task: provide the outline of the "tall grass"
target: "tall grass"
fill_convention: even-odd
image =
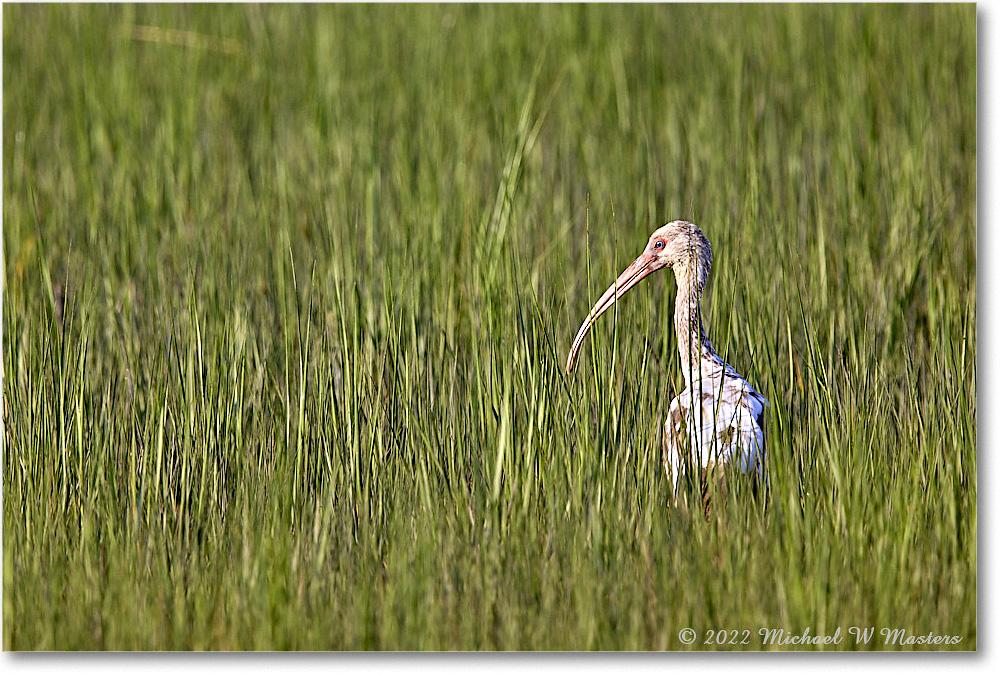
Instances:
[[[976,70],[974,6],[5,6],[3,10],[3,397],[4,649],[695,649],[710,629],[751,629],[753,649],[763,626],[819,634],[858,625],[962,636],[957,648],[976,648]],[[659,464],[663,418],[682,382],[671,323],[673,282],[666,273],[647,283],[598,324],[573,377],[561,370],[570,341],[589,306],[658,225],[677,217],[698,222],[714,244],[715,264],[704,311],[712,344],[769,399],[770,494],[762,501],[736,491],[708,520],[668,506],[669,485]],[[825,648],[901,649],[876,640]],[[699,631],[694,646],[677,639],[684,626]]]

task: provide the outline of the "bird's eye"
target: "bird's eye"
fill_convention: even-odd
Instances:
[[[665,246],[664,241],[660,240],[657,240],[654,244],[654,248],[657,249],[661,249]]]

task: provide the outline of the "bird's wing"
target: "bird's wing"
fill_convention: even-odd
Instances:
[[[763,432],[767,401],[730,367],[723,378],[708,378],[686,389],[671,402],[665,427],[664,458],[665,469],[676,487],[679,477],[684,475],[688,466],[706,468],[716,463],[723,465],[734,462],[741,472],[765,477],[765,441]]]
[[[727,438],[729,459],[736,462],[743,473],[760,473],[764,471],[765,443],[763,428],[766,400],[758,393],[743,378],[727,381],[723,388],[718,424],[729,426],[721,431]]]
[[[701,395],[695,399],[698,404],[692,408],[688,423],[688,433],[698,447],[702,466],[718,463],[736,462],[742,472],[746,473],[759,471],[763,461],[764,441],[762,427],[764,408],[763,398],[753,390],[747,382],[738,376],[713,381],[719,386],[711,389],[711,382],[701,388]]]

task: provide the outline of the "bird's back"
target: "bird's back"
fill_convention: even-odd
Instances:
[[[764,416],[767,405],[767,400],[731,367],[717,357],[702,360],[700,372],[691,373],[689,386],[672,401],[665,426],[664,460],[667,472],[673,481],[675,488],[688,467],[706,469],[715,466],[724,466],[734,463],[740,472],[766,480],[764,437]]]

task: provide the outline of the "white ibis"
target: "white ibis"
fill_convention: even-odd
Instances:
[[[716,353],[706,337],[701,319],[700,301],[711,267],[712,257],[710,244],[698,226],[686,221],[673,221],[653,232],[644,251],[620,275],[598,300],[579,329],[567,360],[567,373],[571,372],[579,349],[594,322],[622,296],[653,272],[668,267],[673,270],[677,283],[674,319],[682,371],[687,388],[671,402],[665,427],[664,460],[666,472],[672,481],[675,493],[687,467],[701,467],[701,489],[706,490],[707,476],[715,469],[733,465],[757,481],[767,482],[763,425],[767,400]]]

